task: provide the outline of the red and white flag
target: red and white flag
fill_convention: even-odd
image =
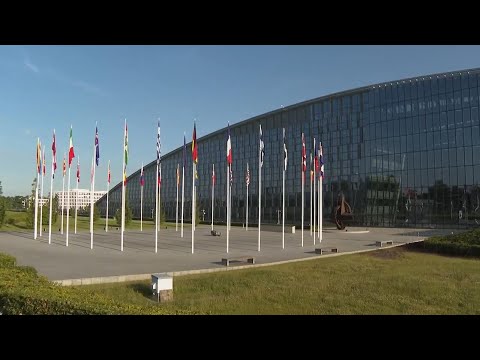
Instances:
[[[75,157],[73,143],[73,135],[72,126],[70,130],[69,147],[69,153],[68,158],[69,156],[69,168],[71,165],[72,159]]]

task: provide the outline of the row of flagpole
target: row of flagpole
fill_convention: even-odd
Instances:
[[[315,243],[316,236],[322,242],[323,196],[323,148],[321,142],[317,153],[316,142],[314,137],[314,149],[315,163],[312,170],[310,185],[311,190],[310,231]],[[226,195],[227,254],[229,251],[229,240],[231,227],[232,181],[232,147],[229,124],[228,126],[227,139],[227,169]],[[160,125],[158,121],[157,130],[157,162],[155,200],[155,252],[158,252],[158,237],[160,218],[161,157],[160,148]],[[196,187],[195,180],[197,176],[196,168],[198,161],[198,145],[196,139],[196,125],[194,121],[192,144],[192,233],[191,237],[192,245],[192,253],[194,253],[194,243],[196,200]],[[121,225],[121,251],[123,251],[125,224],[126,169],[128,162],[128,131],[126,119],[125,121],[122,167],[122,202]],[[99,149],[98,128],[96,123],[91,173],[90,216],[90,248],[93,249],[93,227],[95,176],[95,169],[99,162]],[[38,203],[38,195],[39,175],[43,172],[41,183],[41,198],[43,198],[43,178],[46,172],[45,167],[45,147],[42,152],[40,141],[37,138],[37,177],[35,193],[35,215],[34,238],[37,239]],[[264,156],[264,146],[262,129],[260,124],[259,133],[259,178],[258,237],[258,251],[260,251],[261,231],[261,179]],[[282,204],[282,248],[285,247],[285,180],[288,158],[285,129],[283,127],[283,140],[284,154]],[[68,246],[69,232],[70,186],[70,172],[72,160],[75,156],[73,144],[73,131],[71,126],[70,131],[68,165],[68,184],[66,246]],[[54,129],[52,148],[52,166],[50,200],[49,229],[49,245],[51,242],[51,226],[53,181],[56,168],[56,142]],[[302,247],[304,243],[304,184],[306,169],[306,161],[305,138],[302,133],[302,239]],[[182,175],[181,237],[183,238],[184,200],[184,181],[186,158],[185,148],[186,142],[184,133],[184,141]],[[62,206],[61,232],[63,235],[63,213],[65,197],[65,188],[64,184],[66,167],[64,154],[63,165]],[[214,201],[215,171],[214,164],[212,164],[212,231],[214,227]],[[141,231],[143,231],[143,197],[144,175],[142,162],[141,175]],[[75,215],[75,234],[77,227],[78,190],[79,176],[79,161],[77,157],[77,181]],[[248,189],[250,181],[250,174],[247,162],[246,186],[247,190],[246,219],[246,229],[248,232]],[[110,160],[108,166],[106,222],[105,231],[108,232],[108,196],[110,181]],[[176,175],[177,191],[176,222],[176,231],[178,231],[178,202],[179,168],[177,163]],[[319,193],[317,214],[315,172],[319,169],[318,186]],[[42,224],[43,206],[40,210],[40,224]],[[42,236],[42,227],[40,227],[40,236]],[[309,161],[312,163],[312,153]]]
[[[42,235],[43,211],[43,205],[40,209],[40,231],[37,232],[38,222],[38,208],[39,204],[38,197],[38,191],[39,175],[42,173],[40,198],[43,199],[43,179],[46,173],[45,146],[42,153],[40,139],[37,137],[37,176],[35,193],[34,236],[35,240],[38,232],[41,237]],[[90,204],[91,208],[90,219],[91,247],[93,249],[93,198],[95,178],[95,170],[94,157],[98,167],[99,155],[98,128],[96,124],[94,148],[94,154],[92,158],[91,181],[91,193]],[[70,131],[69,144],[68,167],[67,211],[65,243],[67,247],[69,243],[69,222],[70,200],[71,196],[70,191],[70,173],[72,161],[75,156],[73,142],[73,130],[71,125]],[[49,237],[48,241],[51,245],[52,221],[53,185],[55,172],[57,167],[56,158],[56,134],[54,128],[52,143],[52,160],[50,186],[49,217]],[[66,154],[64,154],[62,170],[63,179],[62,184],[61,215],[61,229],[60,229],[62,236],[64,229],[63,222],[65,203],[65,185],[66,163]],[[76,235],[77,230],[78,188],[80,177],[80,168],[79,159],[77,156],[77,174],[76,172],[77,181],[75,199],[75,218],[74,231]],[[108,188],[110,183],[110,161],[108,167]],[[108,218],[108,191],[107,193],[107,220]],[[108,228],[108,219],[106,225],[106,232]]]

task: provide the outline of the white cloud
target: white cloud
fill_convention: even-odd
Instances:
[[[37,66],[32,63],[27,59],[25,60],[24,61],[24,65],[30,70],[35,73],[39,73],[39,70]]]
[[[78,80],[70,82],[72,85],[81,89],[85,91],[86,92],[91,93],[102,96],[106,96],[106,93],[97,87],[84,81]]]

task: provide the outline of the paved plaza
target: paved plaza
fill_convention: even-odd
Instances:
[[[52,244],[48,245],[48,232],[34,241],[32,233],[10,232],[0,232],[0,251],[16,257],[19,265],[33,266],[41,274],[52,280],[77,279],[109,276],[142,274],[216,268],[224,267],[221,263],[221,259],[226,256],[226,226],[215,226],[216,230],[221,232],[221,236],[210,235],[211,226],[201,225],[196,228],[194,254],[191,253],[191,227],[184,227],[184,237],[180,237],[180,228],[177,233],[174,228],[160,229],[158,239],[158,252],[155,254],[155,237],[153,231],[141,231],[127,230],[124,235],[124,251],[120,252],[120,231],[113,227],[109,232],[99,231],[94,234],[94,247],[90,250],[90,235],[88,231],[69,235],[69,246],[65,247],[65,234],[56,233],[52,235]],[[261,251],[257,252],[258,242],[258,228],[250,228],[248,232],[243,228],[231,227],[228,256],[253,255],[256,259],[256,263],[260,264],[319,256],[314,249],[319,246],[317,239],[315,247],[309,230],[304,231],[304,247],[301,246],[301,231],[297,229],[296,233],[285,234],[285,249],[282,249],[282,232],[261,231]],[[387,228],[351,228],[344,231],[324,228],[322,246],[337,247],[339,253],[378,248],[375,241],[392,240],[394,244],[408,243],[436,234],[451,233],[448,230],[409,229]]]

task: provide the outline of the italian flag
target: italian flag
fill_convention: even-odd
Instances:
[[[73,143],[73,137],[72,126],[70,130],[69,148],[69,167],[70,167],[72,160],[75,157]]]

